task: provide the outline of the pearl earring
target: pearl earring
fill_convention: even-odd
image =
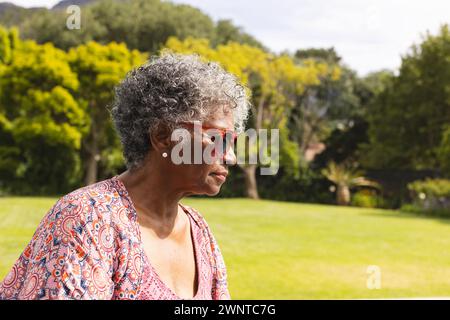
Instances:
[[[168,155],[166,152],[163,152],[162,155],[165,159]]]

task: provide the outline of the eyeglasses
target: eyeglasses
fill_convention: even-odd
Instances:
[[[216,135],[220,136],[222,140],[222,147],[219,153],[222,153],[222,157],[225,157],[229,149],[233,147],[236,143],[237,138],[237,134],[235,131],[226,129],[209,126],[205,126],[198,123],[186,122],[180,122],[180,124],[186,125],[193,128],[197,125],[201,128],[203,132],[207,130],[214,130],[215,134],[211,136],[207,133],[206,133],[209,137],[212,142],[215,142]]]

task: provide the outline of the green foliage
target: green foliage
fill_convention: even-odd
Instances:
[[[298,145],[294,141],[290,140],[288,136],[289,132],[286,128],[282,128],[279,132],[280,132],[280,166],[284,168],[284,169],[288,175],[295,179],[300,179],[300,170],[301,160],[299,154]]]
[[[257,177],[258,181],[258,191],[262,198],[283,201],[307,202],[312,203],[325,203],[332,204],[334,201],[334,196],[328,189],[329,183],[319,174],[311,169],[307,166],[301,165],[295,176],[291,174],[282,166],[276,176],[261,176]]]
[[[352,197],[351,202],[352,206],[362,207],[367,208],[372,208],[381,207],[383,206],[383,202],[381,197],[379,196],[374,192],[370,190],[360,190],[355,193]]]
[[[125,44],[119,44],[114,42],[104,45],[91,41],[86,44],[71,49],[68,54],[68,58],[71,69],[76,73],[80,83],[80,89],[77,94],[77,97],[93,104],[101,105],[105,106],[112,101],[114,87],[125,75],[130,70],[145,61],[146,56],[136,50],[130,51]],[[88,111],[93,111],[93,108]]]
[[[324,61],[331,64],[338,64],[342,59],[337,53],[335,49],[333,47],[325,49],[321,48],[317,48],[301,49],[297,50],[294,55],[297,58],[301,60],[307,59],[311,59],[311,58],[319,60]]]
[[[262,44],[253,37],[232,24],[229,20],[220,20],[217,24],[207,15],[198,9],[186,4],[179,4],[158,0],[127,0],[123,1],[107,0],[103,0],[90,3],[82,7],[81,24],[81,29],[77,30],[65,29],[67,14],[64,10],[48,10],[28,11],[25,15],[21,15],[22,19],[14,19],[14,24],[20,26],[23,37],[33,39],[40,43],[52,42],[57,48],[68,49],[92,41],[104,44],[111,42],[125,42],[129,48],[154,53],[161,49],[171,35],[184,40],[189,36],[209,39],[215,46],[232,41],[253,45],[263,48]],[[0,16],[0,23],[6,22],[6,16],[4,21]]]
[[[442,134],[442,140],[440,145],[438,148],[437,152],[440,163],[444,174],[448,177],[450,177],[450,125],[446,125],[448,126],[445,126]]]
[[[368,115],[370,144],[366,146],[364,161],[370,167],[398,168],[413,169],[442,168],[446,166],[445,160],[439,157],[439,147],[445,137],[443,133],[450,120],[450,34],[448,25],[442,26],[438,35],[427,34],[422,43],[412,47],[410,53],[403,57],[399,75],[386,80],[385,88],[377,97]]]
[[[20,25],[24,21],[30,18],[33,14],[38,13],[43,13],[49,10],[42,8],[24,8],[13,4],[8,2],[0,2],[0,23],[6,27],[11,27]]]
[[[71,69],[65,52],[55,48],[52,44],[39,45],[30,41],[21,42],[16,38],[16,34],[13,30],[9,35],[9,39],[13,39],[11,49],[11,57],[9,63],[2,67],[0,82],[0,135],[1,139],[0,150],[0,177],[3,182],[3,188],[22,193],[53,193],[72,188],[73,177],[76,176],[78,157],[77,151],[80,147],[82,134],[86,127],[87,121],[85,110],[74,98],[74,93],[78,90],[79,83],[76,75]]]
[[[354,165],[352,166],[345,163],[337,164],[332,161],[327,166],[327,167],[321,170],[322,174],[329,180],[335,184],[336,200],[338,205],[348,205],[351,201],[351,188],[360,187],[370,187],[375,189],[379,189],[381,187],[377,183],[368,179],[363,176],[363,172],[357,169]]]
[[[341,59],[333,48],[328,49],[314,49],[298,50],[294,56],[295,61],[301,65],[313,61],[327,66],[328,72],[324,73],[319,77],[320,81],[306,86],[304,91],[298,95],[293,109],[290,115],[288,124],[293,138],[297,141],[301,155],[304,157],[310,147],[327,140],[334,131],[338,130],[342,131],[351,129],[356,121],[361,121],[367,111],[361,96],[368,91],[356,73],[341,63]],[[338,160],[333,158],[327,160]]]
[[[343,164],[337,164],[334,162],[330,162],[327,167],[322,170],[322,174],[328,179],[337,185],[341,185],[350,187],[364,187],[364,186],[377,188],[379,186],[374,182],[369,180],[363,177],[363,172],[359,170],[354,167]]]
[[[270,51],[252,36],[244,32],[241,28],[234,25],[231,20],[226,19],[222,19],[217,22],[215,30],[216,34],[214,39],[212,41],[212,45],[215,47],[221,44],[225,44],[229,42],[237,42],[241,44],[247,44],[251,46],[259,48],[265,51]]]
[[[10,62],[11,56],[11,46],[9,34],[9,31],[5,29],[0,26],[0,63],[1,63],[5,64]]]
[[[437,213],[442,212],[447,212],[448,215],[450,215],[450,180],[444,179],[427,179],[422,181],[416,181],[408,184],[408,188],[411,192],[413,197],[414,202],[413,205],[421,209],[425,212]]]
[[[361,154],[359,145],[368,141],[367,132],[368,125],[364,118],[355,118],[353,123],[346,126],[336,127],[324,141],[326,147],[324,151],[317,155],[314,159],[312,166],[319,168],[325,167],[330,161],[334,161],[337,163],[345,162],[358,163]]]
[[[128,71],[144,62],[147,56],[136,50],[128,50],[125,44],[118,44],[114,42],[104,45],[92,41],[71,49],[68,54],[69,63],[71,68],[78,76],[80,87],[75,96],[78,102],[85,106],[89,119],[89,128],[83,137],[82,142],[81,158],[84,165],[85,179],[84,184],[94,183],[98,178],[98,164],[104,167],[104,174],[109,174],[123,165],[119,165],[118,157],[110,156],[121,153],[117,135],[115,135],[107,107],[113,102],[114,88]],[[106,159],[105,154],[110,154]]]
[[[49,44],[39,45],[32,41],[21,42],[13,31],[0,29],[3,51],[9,50],[8,64],[4,64],[0,69],[2,76],[0,80],[0,153],[2,160],[0,164],[0,177],[2,181],[13,180],[10,184],[3,183],[0,187],[16,192],[27,193],[58,193],[80,185],[82,176],[86,176],[87,163],[94,161],[93,179],[97,179],[97,164],[101,165],[103,174],[110,175],[121,165],[121,150],[119,141],[113,130],[107,107],[113,99],[114,88],[130,69],[144,62],[146,56],[135,50],[130,52],[124,44],[111,43],[106,46],[93,42],[73,48],[67,53]]]
[[[426,199],[426,197],[450,197],[450,180],[444,179],[428,179],[421,181],[423,180],[413,182],[408,185],[408,189],[418,196],[420,196],[420,194],[424,194]]]
[[[416,215],[420,216],[424,216],[425,215],[429,217],[440,218],[449,218],[450,216],[450,210],[446,209],[424,209],[421,205],[415,204],[405,204],[401,206],[400,211],[407,213]]]

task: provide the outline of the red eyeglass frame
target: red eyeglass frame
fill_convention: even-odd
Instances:
[[[222,157],[224,158],[227,154],[228,151],[230,147],[234,146],[237,139],[238,135],[234,130],[230,130],[211,126],[206,126],[198,123],[190,122],[177,122],[180,124],[187,125],[191,127],[199,126],[202,130],[202,132],[205,128],[207,130],[212,129],[216,130],[221,133],[220,134],[223,142],[224,142],[223,153]],[[231,134],[231,140],[227,140],[227,134]],[[230,141],[230,146],[228,146],[228,142],[226,141]]]

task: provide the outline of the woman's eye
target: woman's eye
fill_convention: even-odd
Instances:
[[[211,139],[212,142],[214,142],[216,138],[215,136],[212,136]]]

